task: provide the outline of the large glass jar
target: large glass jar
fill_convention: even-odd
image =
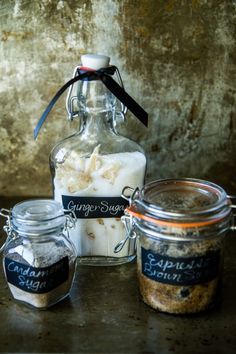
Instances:
[[[39,309],[45,309],[53,305],[68,296],[70,291],[74,275],[76,263],[76,253],[73,244],[65,234],[68,227],[73,226],[73,218],[69,215],[65,215],[59,203],[53,200],[41,199],[43,200],[34,200],[24,201],[15,205],[12,210],[8,213],[1,211],[1,215],[6,216],[8,220],[4,228],[8,235],[5,245],[3,247],[3,266],[6,279],[13,298],[17,300]]]
[[[143,150],[137,143],[117,133],[115,126],[117,114],[122,116],[122,112],[118,112],[116,98],[99,79],[86,79],[79,82],[76,97],[80,120],[78,132],[58,143],[51,152],[50,161],[53,183],[54,199],[63,204],[64,208],[74,211],[77,217],[75,229],[70,231],[70,237],[76,248],[80,263],[92,265],[109,265],[125,263],[132,260],[135,256],[134,243],[128,243],[119,254],[114,253],[114,249],[117,243],[123,239],[125,232],[124,227],[120,219],[128,202],[119,196],[126,184],[134,188],[143,186],[146,167],[146,160]],[[86,70],[95,70],[109,65],[109,57],[94,55],[83,55],[82,63]]]
[[[157,310],[170,313],[179,314],[195,313],[209,309],[218,302],[221,287],[225,237],[232,224],[232,204],[225,192],[220,186],[206,181],[191,179],[166,179],[152,182],[146,185],[140,190],[136,190],[131,198],[131,205],[126,211],[125,221],[132,224],[127,227],[130,231],[130,237],[137,236],[137,268],[140,292],[145,303]]]

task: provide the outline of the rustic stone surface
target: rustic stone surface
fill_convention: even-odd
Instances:
[[[89,52],[98,52],[110,55],[113,63],[119,67],[127,90],[139,101],[150,114],[150,124],[147,131],[128,113],[126,123],[120,130],[141,143],[147,152],[148,160],[148,180],[166,177],[198,177],[210,179],[225,186],[230,193],[236,192],[235,172],[236,158],[235,67],[235,2],[219,0],[166,1],[156,0],[111,0],[63,1],[49,0],[35,1],[13,0],[8,2],[0,0],[0,101],[1,111],[0,122],[0,195],[48,195],[52,192],[48,162],[48,155],[54,144],[66,134],[65,96],[58,102],[37,141],[33,141],[33,130],[39,117],[49,100],[63,83],[71,77],[74,67],[80,63],[80,55]]]

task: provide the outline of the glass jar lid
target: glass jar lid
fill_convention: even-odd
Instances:
[[[158,180],[145,185],[134,197],[133,202],[129,209],[129,213],[140,218],[159,223],[167,223],[177,227],[180,222],[182,227],[195,226],[203,226],[212,223],[217,222],[231,213],[230,202],[224,189],[213,183],[197,179],[181,178],[183,179],[168,179]]]
[[[37,234],[53,232],[55,230],[59,228],[63,228],[66,221],[63,209],[60,203],[54,200],[48,199],[36,199],[24,201],[19,203],[14,206],[11,212],[11,221],[13,229],[18,232],[22,234]]]

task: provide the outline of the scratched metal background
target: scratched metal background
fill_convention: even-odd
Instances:
[[[70,128],[66,120],[65,105],[65,96],[58,102],[36,143],[33,139],[33,130],[39,117],[49,100],[61,85],[71,77],[74,67],[80,63],[80,55],[89,52],[97,52],[110,55],[113,63],[119,67],[127,90],[149,113],[150,119],[149,129],[145,129],[131,114],[127,114],[127,122],[119,127],[120,131],[138,141],[145,148],[148,159],[147,181],[167,177],[195,177],[206,178],[221,184],[231,193],[236,193],[236,115],[235,108],[236,88],[235,84],[236,62],[235,40],[236,32],[236,2],[219,0],[106,0],[64,1],[48,0],[34,1],[14,0],[6,1],[0,0],[0,195],[39,195],[43,196],[51,194],[51,183],[48,165],[48,155],[54,144],[75,128],[76,122]]]

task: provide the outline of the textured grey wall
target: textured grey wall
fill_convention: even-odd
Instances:
[[[0,0],[0,8],[0,160],[0,195],[47,195],[51,193],[51,184],[48,166],[48,155],[53,145],[66,134],[65,95],[58,103],[36,142],[33,141],[33,130],[39,117],[49,100],[61,85],[71,77],[74,67],[80,63],[80,55],[89,52],[98,52],[111,56],[112,62],[120,68],[126,88],[150,114],[150,127],[147,131],[128,113],[126,123],[120,130],[142,144],[148,156],[148,180],[164,177],[178,177],[182,176],[207,178],[223,185],[231,193],[236,191],[236,117],[235,108],[236,88],[235,83],[236,63],[235,40],[236,2],[215,0],[110,0],[62,1],[50,0],[32,1],[16,0],[6,1]]]

